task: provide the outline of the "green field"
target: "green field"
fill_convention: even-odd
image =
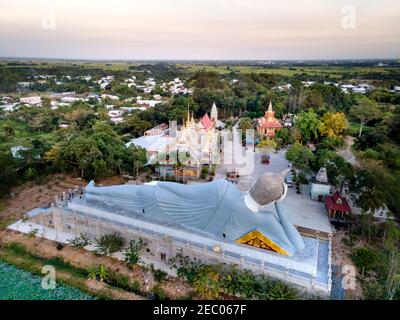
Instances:
[[[201,70],[216,72],[220,74],[227,74],[232,72],[245,73],[259,73],[272,74],[291,77],[300,74],[328,76],[335,78],[341,78],[343,74],[352,73],[360,73],[364,74],[371,73],[376,73],[387,74],[400,72],[400,68],[395,68],[367,66],[334,66],[330,65],[306,66],[260,66],[242,65],[214,64],[206,64],[181,63],[175,65],[190,73],[194,73]],[[19,67],[24,68],[28,67],[35,68],[44,68],[69,67],[74,66],[78,68],[86,68],[91,69],[96,68],[103,69],[107,71],[126,71],[130,67],[145,64],[153,64],[156,62],[147,62],[99,61],[76,61],[70,60],[44,61],[34,60],[30,60],[18,61],[18,63],[23,63],[29,65],[11,65],[8,67]],[[0,66],[6,66],[12,61],[0,61]]]
[[[57,284],[55,289],[44,290],[41,285],[42,278],[0,261],[0,300],[92,300],[94,298],[80,291],[80,290],[63,285]]]
[[[258,73],[273,74],[290,77],[298,74],[319,75],[330,76],[334,78],[341,78],[343,74],[350,73],[381,73],[385,74],[393,72],[400,72],[400,69],[380,67],[349,67],[337,66],[339,67],[331,66],[305,67],[275,67],[241,66],[213,65],[195,65],[183,64],[179,66],[190,72],[194,72],[202,70],[216,72],[220,74],[227,74],[231,72],[246,73]]]
[[[28,68],[26,67],[43,69],[44,68],[67,67],[76,66],[74,67],[91,69],[98,68],[110,71],[121,71],[128,70],[129,67],[134,66],[140,65],[140,63],[115,62],[96,62],[74,61],[50,61],[44,62],[33,60],[27,61],[17,61],[23,65],[7,65],[12,61],[0,61],[0,66],[6,67],[21,68]]]

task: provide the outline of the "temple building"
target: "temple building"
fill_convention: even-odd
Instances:
[[[346,215],[350,214],[352,211],[350,207],[346,198],[340,196],[338,192],[336,192],[331,196],[326,196],[325,199],[325,203],[326,209],[328,213],[329,218],[334,221],[343,221]]]
[[[279,120],[275,118],[275,113],[273,110],[272,106],[272,102],[270,101],[268,109],[265,113],[264,117],[259,118],[258,117],[256,126],[257,130],[261,135],[266,136],[272,138],[275,136],[276,131],[283,127],[282,126]]]
[[[188,108],[187,117],[183,124],[176,130],[171,130],[163,124],[145,132],[145,136],[131,140],[126,146],[133,144],[146,148],[148,155],[148,161],[147,165],[153,166],[157,174],[164,178],[171,177],[187,179],[199,178],[203,166],[218,163],[220,148],[218,148],[219,134],[216,126],[223,127],[223,125],[218,119],[218,111],[215,102],[211,109],[211,119],[207,112],[198,122],[194,119],[194,115]]]

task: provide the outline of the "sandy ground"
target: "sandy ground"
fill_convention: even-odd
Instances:
[[[13,189],[11,192],[13,196],[2,201],[2,206],[3,210],[0,209],[0,220],[18,220],[22,218],[23,214],[32,209],[36,208],[49,206],[50,202],[54,202],[54,196],[59,196],[64,192],[68,192],[68,189],[73,189],[77,187],[86,187],[87,181],[63,174],[56,174],[48,177],[46,179],[42,184],[38,184],[35,182],[30,182]],[[123,179],[119,176],[115,176],[110,178],[105,179],[98,182],[99,184],[108,185],[123,183]]]
[[[346,136],[345,139],[345,146],[341,151],[340,149],[337,153],[343,157],[346,161],[355,166],[357,166],[359,165],[355,156],[352,151],[352,147],[354,143],[354,137],[348,136]]]
[[[357,269],[350,257],[351,252],[349,247],[342,243],[343,239],[347,238],[346,231],[341,230],[334,232],[332,239],[332,264],[337,265],[341,270],[345,266],[352,266],[356,272],[357,276]],[[345,290],[345,295],[347,299],[362,299],[362,289],[357,279],[356,280],[356,286],[355,290]]]

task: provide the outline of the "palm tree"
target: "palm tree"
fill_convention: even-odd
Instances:
[[[93,266],[91,267],[87,270],[88,275],[88,279],[91,280],[95,280],[97,279],[97,275],[98,271],[96,267]]]
[[[97,274],[100,279],[100,281],[105,282],[103,281],[107,280],[109,275],[107,270],[105,266],[104,265],[100,265]]]
[[[251,129],[254,128],[254,127],[253,123],[251,119],[247,117],[240,119],[239,127],[241,130],[245,132],[247,129]]]

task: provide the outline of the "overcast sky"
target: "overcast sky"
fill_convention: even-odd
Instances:
[[[21,0],[0,0],[0,57],[35,57],[101,59],[307,59],[374,58],[400,58],[400,0],[195,0]],[[350,6],[355,8],[355,22],[351,19],[352,13]]]

